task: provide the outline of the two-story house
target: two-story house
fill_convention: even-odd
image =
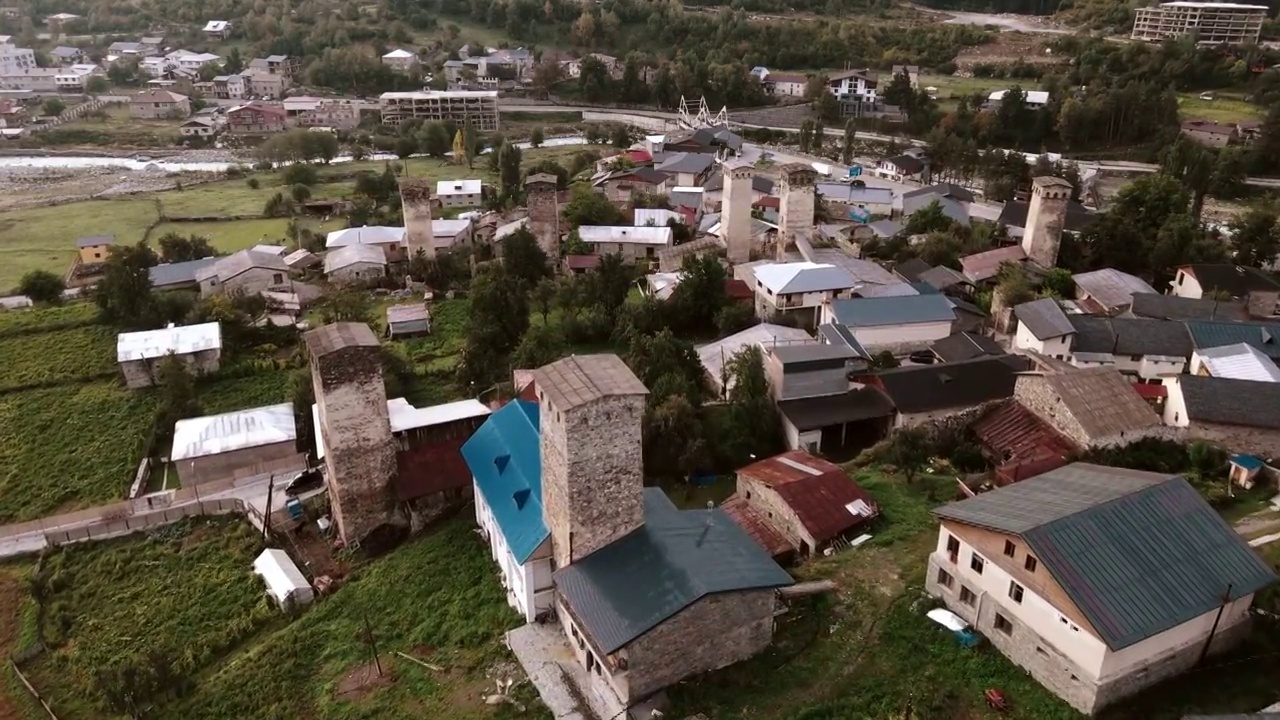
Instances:
[[[1280,301],[1280,284],[1258,268],[1229,264],[1194,264],[1179,267],[1168,293],[1176,296],[1195,299],[1237,300],[1245,302],[1249,313],[1256,317],[1270,317],[1277,314],[1277,305]]]
[[[925,589],[990,640],[993,646],[1077,710],[1090,715],[1132,693],[1187,671],[1205,654],[1227,650],[1247,635],[1254,594],[1276,580],[1275,574],[1182,476],[1076,463],[935,510],[941,522],[936,548],[929,556]]]
[[[286,124],[286,113],[282,106],[271,104],[255,102],[251,102],[227,110],[227,130],[232,133],[247,134],[260,134],[284,131]]]
[[[815,326],[819,323],[822,306],[833,299],[850,297],[853,289],[858,283],[848,271],[835,265],[809,262],[793,262],[789,263],[766,263],[753,267],[756,314],[764,320],[789,315],[805,324]]]
[[[854,99],[864,102],[875,102],[877,97],[878,77],[874,71],[865,70],[848,70],[832,74],[828,78],[828,88],[838,99]]]

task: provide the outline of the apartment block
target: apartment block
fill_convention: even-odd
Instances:
[[[382,124],[398,128],[403,122],[412,118],[419,118],[427,122],[451,121],[461,126],[469,120],[477,131],[488,132],[497,130],[499,126],[498,91],[416,91],[412,92],[387,92],[380,96]]]
[[[1160,41],[1194,33],[1201,44],[1240,44],[1257,42],[1267,11],[1267,6],[1225,3],[1177,1],[1163,3],[1158,6],[1137,9],[1131,38],[1135,40]]]

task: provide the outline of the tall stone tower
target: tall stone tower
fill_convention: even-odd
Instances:
[[[1046,269],[1055,267],[1058,254],[1068,206],[1072,192],[1072,185],[1064,179],[1044,176],[1034,178],[1027,219],[1021,245],[1029,260]]]
[[[565,567],[644,525],[643,492],[642,422],[648,390],[616,354],[569,356],[535,371],[534,380],[540,407],[540,445],[542,461],[542,488],[545,519],[551,535],[556,567]]]
[[[360,541],[371,531],[390,520],[394,509],[391,483],[397,471],[396,444],[390,427],[379,342],[368,325],[361,323],[335,323],[306,332],[303,337],[307,348],[318,415],[317,431],[323,438],[324,459],[331,503],[340,537],[349,544]]]
[[[435,251],[432,224],[432,181],[425,178],[400,178],[399,187],[406,233],[407,257],[412,260],[420,249],[429,257],[434,257]]]
[[[723,164],[724,190],[721,219],[728,260],[733,265],[749,262],[750,258],[752,219],[751,214],[753,169],[748,163],[730,161]]]
[[[810,239],[813,235],[815,219],[816,187],[817,172],[810,166],[802,163],[785,164],[780,170],[781,176],[778,185],[778,191],[780,199],[778,240],[777,245],[777,261],[783,261],[786,248],[800,238]]]
[[[559,224],[560,213],[557,195],[558,181],[556,176],[546,173],[535,173],[525,178],[525,188],[530,230],[537,238],[540,246],[555,263],[559,255],[559,245],[560,241]]]

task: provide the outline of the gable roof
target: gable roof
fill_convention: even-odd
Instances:
[[[1016,263],[1026,259],[1026,253],[1020,245],[1013,245],[964,256],[960,260],[963,274],[971,281],[976,283],[993,278],[998,274],[1000,266],[1007,262],[1012,262]]]
[[[1280,291],[1280,284],[1262,271],[1256,268],[1231,264],[1192,264],[1177,268],[1195,277],[1205,294],[1225,292],[1236,298],[1241,298],[1255,291],[1273,292]]]
[[[1120,650],[1220,607],[1230,586],[1229,599],[1244,597],[1274,582],[1275,574],[1182,477],[1080,463],[1074,463],[1039,476],[936,509],[935,514],[942,518],[1020,536],[1112,651]]]
[[[326,237],[326,248],[330,249],[353,244],[368,244],[372,245],[395,244],[403,243],[405,236],[405,228],[392,226],[363,226],[343,229],[330,232]]]
[[[808,262],[793,262],[789,263],[772,263],[755,266],[754,271],[756,279],[775,294],[785,294],[819,292],[852,288],[856,283],[850,274],[843,269],[833,265]]]
[[[1026,327],[1037,339],[1043,341],[1071,334],[1076,331],[1070,320],[1054,298],[1041,298],[1036,300],[1014,306],[1013,311],[1019,323]]]
[[[874,376],[875,383],[882,387],[900,413],[906,414],[980,405],[985,402],[1012,397],[1018,373],[1031,369],[1031,363],[1026,357],[1015,355],[999,355],[952,363],[908,366],[882,371]]]
[[[539,409],[535,403],[518,399],[508,403],[491,415],[461,448],[462,455],[516,562],[524,563],[548,537],[549,531],[543,519],[540,445],[539,440]]]
[[[792,578],[722,510],[678,510],[659,488],[644,488],[644,524],[638,529],[553,574],[555,585],[600,652],[610,655],[702,598],[713,594],[780,587],[792,584]]]
[[[1246,343],[1239,343],[1194,351],[1208,371],[1214,377],[1267,382],[1280,382],[1280,369],[1273,360],[1256,348]]]
[[[1070,232],[1082,232],[1096,222],[1098,215],[1076,201],[1070,201],[1067,206],[1067,210],[1063,230]],[[997,220],[997,224],[1015,228],[1025,228],[1030,206],[1029,202],[1025,201],[1012,200],[1005,203]]]
[[[100,235],[96,236],[88,236],[77,239],[76,244],[77,249],[82,249],[88,247],[103,245],[110,245],[114,244],[114,236],[108,235]]]
[[[1072,277],[1078,292],[1086,293],[1100,305],[1104,311],[1130,305],[1135,294],[1148,294],[1157,292],[1152,286],[1139,277],[1110,268],[1105,268],[1095,271],[1077,274]]]
[[[955,312],[945,296],[932,294],[900,297],[839,299],[831,303],[832,312],[839,323],[852,327],[868,327],[951,321],[955,321]]]
[[[795,514],[801,525],[819,543],[829,540],[878,515],[879,508],[871,496],[837,465],[814,456],[802,450],[794,450],[756,462],[738,470],[738,476],[751,478],[774,490],[782,500]]]
[[[969,285],[970,281],[962,274],[946,266],[938,266],[925,271],[919,274],[918,281],[926,283],[939,290],[943,290],[962,285]]]
[[[1072,315],[1068,318],[1076,333],[1072,346],[1072,353],[1096,353],[1122,355],[1137,355],[1179,357],[1189,357],[1194,347],[1185,325],[1178,322],[1130,318],[1113,318],[1083,315]]]
[[[1188,298],[1172,295],[1153,293],[1137,293],[1133,295],[1128,314],[1137,317],[1172,320],[1220,320],[1243,321],[1249,318],[1244,304],[1239,302]]]
[[[303,340],[311,355],[318,358],[352,347],[376,347],[380,343],[368,324],[356,322],[339,322],[325,325],[303,333]]]
[[[352,244],[339,247],[326,253],[324,259],[324,273],[329,274],[357,264],[377,264],[385,267],[387,263],[384,252],[377,246],[361,244]]]
[[[921,196],[942,197],[951,198],[961,202],[971,203],[975,201],[975,195],[967,188],[951,183],[938,183],[903,193],[903,199]]]
[[[1062,404],[1090,438],[1108,437],[1162,425],[1161,419],[1147,402],[1141,398],[1130,383],[1116,370],[1109,368],[1089,368],[1058,374],[1043,376]]]
[[[913,155],[906,154],[902,154],[885,159],[881,162],[892,165],[904,174],[917,174],[924,170],[925,164],[922,159]]]
[[[589,355],[572,355],[534,370],[534,379],[541,396],[548,398],[557,410],[567,411],[606,397],[624,395],[648,395],[647,388],[616,354],[593,354]]]
[[[1079,452],[1075,444],[1015,399],[1010,399],[972,423],[971,428],[974,435],[998,462],[997,482],[1003,479],[1014,482],[1067,463],[1067,458]]]
[[[217,277],[219,281],[224,283],[228,280],[255,268],[259,268],[287,273],[289,269],[281,257],[275,254],[248,249],[239,251],[229,256],[219,258],[213,265],[197,271],[195,275],[196,279],[202,282],[209,277]]]
[[[117,339],[117,362],[124,362],[158,358],[164,357],[171,353],[180,355],[218,349],[222,346],[220,325],[217,321],[195,325],[173,326],[154,330],[120,333]]]
[[[993,338],[975,333],[965,332],[951,335],[935,342],[929,349],[941,360],[945,363],[951,363],[989,356],[1006,355],[1005,351]]]
[[[150,267],[148,271],[150,281],[153,287],[162,288],[186,284],[195,283],[197,274],[206,268],[213,266],[217,261],[216,256],[195,260],[172,263],[164,263]]]
[[[909,282],[914,282],[919,281],[922,274],[933,268],[928,263],[918,257],[914,257],[894,266],[894,271]]]
[[[1273,382],[1190,375],[1180,375],[1176,379],[1181,388],[1187,416],[1191,421],[1223,424],[1264,429],[1280,429],[1280,383]]]
[[[482,181],[479,179],[461,179],[457,180],[441,180],[436,182],[436,196],[463,195],[479,195],[482,191]]]
[[[1256,348],[1273,359],[1280,358],[1280,324],[1255,322],[1243,323],[1212,321],[1190,321],[1185,324],[1195,348],[1200,349],[1240,343],[1246,343]]]

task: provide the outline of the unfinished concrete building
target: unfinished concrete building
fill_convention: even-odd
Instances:
[[[814,230],[815,220],[816,185],[817,172],[810,166],[802,163],[791,163],[783,166],[780,170],[781,175],[777,190],[780,196],[779,219],[779,233],[777,243],[777,261],[784,261],[786,248],[801,238],[807,240],[811,238]]]
[[[405,240],[408,256],[411,260],[420,249],[428,257],[434,257],[435,252],[432,205],[432,181],[427,178],[401,178],[399,184],[405,230]]]
[[[729,162],[724,164],[724,189],[721,216],[723,237],[729,262],[736,265],[750,261],[752,226],[751,206],[752,202],[752,184],[753,170],[751,165],[743,162]]]
[[[303,338],[307,348],[317,409],[317,425],[322,429],[323,451],[329,495],[339,535],[347,545],[355,544],[392,519],[395,500],[390,488],[397,471],[397,443],[392,433],[382,369],[382,358],[377,338],[367,324],[346,322],[327,325],[305,333]]]
[[[1028,259],[1043,268],[1055,268],[1073,187],[1070,182],[1060,178],[1046,176],[1034,178],[1026,225],[1021,245]]]
[[[526,202],[528,211],[529,229],[536,237],[541,248],[552,258],[559,258],[560,233],[559,229],[558,180],[556,176],[546,173],[535,173],[525,179]]]
[[[648,390],[617,355],[571,356],[536,370],[534,376],[540,404],[540,445],[543,462],[543,500],[557,567],[565,567],[640,527],[644,521],[642,496],[643,484],[642,422]]]

